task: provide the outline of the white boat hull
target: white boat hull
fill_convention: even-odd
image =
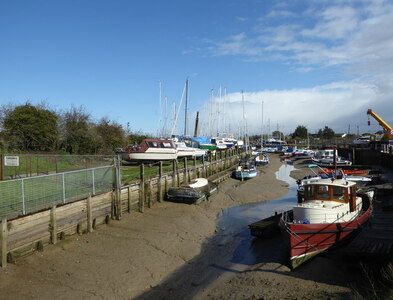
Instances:
[[[158,151],[162,149],[154,149],[157,151],[149,151],[150,149],[148,151],[144,152],[138,152],[128,153],[128,160],[142,160],[140,161],[149,160],[159,161],[162,160],[173,160],[177,159],[178,155],[179,154],[175,151],[177,150],[170,151],[166,150],[165,152],[163,151]]]

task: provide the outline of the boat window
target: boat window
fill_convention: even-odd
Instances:
[[[320,199],[329,199],[329,191],[328,186],[319,185],[318,187],[317,185],[317,198]]]
[[[147,142],[148,146],[151,147],[158,147],[158,146],[157,142]]]
[[[344,192],[344,188],[342,187],[336,186],[331,187],[333,188],[333,199],[338,199],[343,200]]]
[[[161,143],[162,147],[167,148],[172,148],[172,146],[170,142],[163,142]]]
[[[310,200],[314,198],[313,195],[314,197],[314,192],[311,186],[305,186],[304,195],[305,199]]]

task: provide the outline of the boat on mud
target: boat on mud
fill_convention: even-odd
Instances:
[[[247,160],[240,161],[239,164],[233,172],[233,177],[237,179],[244,180],[253,178],[257,176],[258,175],[258,171],[255,166],[254,163],[246,159]]]
[[[270,160],[268,155],[266,154],[262,154],[255,156],[254,162],[256,166],[264,166],[268,164],[269,164]]]
[[[357,193],[356,183],[343,179],[333,179],[324,179],[304,185],[304,201],[296,204],[293,208],[293,214],[283,214],[279,222],[279,226],[288,248],[289,253],[290,267],[294,269],[311,258],[347,240],[352,236],[367,222],[371,215],[373,210],[372,200],[374,195],[374,190],[371,189],[361,194]]]
[[[216,192],[217,192],[217,184],[209,181],[205,178],[196,178],[196,179],[186,184],[182,185],[178,187],[170,187],[166,195],[166,201],[176,202],[177,203],[194,204],[198,204],[202,202],[207,200],[209,196]]]

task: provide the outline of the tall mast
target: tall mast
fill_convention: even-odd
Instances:
[[[186,95],[185,112],[185,119],[184,132],[184,136],[187,136],[187,118],[188,102],[188,79],[187,77],[186,84]]]
[[[163,111],[162,104],[162,85],[160,80],[159,83],[159,94],[160,110],[160,114],[159,127],[159,131],[158,133],[159,137],[163,137],[162,122],[162,109]]]
[[[261,143],[261,147],[262,149],[263,139],[263,107],[264,103],[262,100],[262,104],[261,117],[261,141],[260,145]]]

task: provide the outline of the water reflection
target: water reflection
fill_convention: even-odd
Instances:
[[[223,210],[218,223],[218,236],[221,236],[223,241],[233,238],[240,240],[240,244],[234,249],[233,256],[231,262],[236,263],[240,263],[246,265],[250,265],[257,262],[259,253],[257,242],[253,242],[254,238],[250,234],[247,225],[254,222],[272,215],[276,212],[280,212],[288,210],[297,202],[296,193],[296,181],[290,177],[290,172],[295,169],[293,165],[283,164],[275,174],[277,179],[284,181],[289,185],[289,191],[285,196],[272,201],[235,206]],[[265,241],[264,243],[275,244],[274,240],[272,241]],[[273,255],[276,255],[273,250]]]

